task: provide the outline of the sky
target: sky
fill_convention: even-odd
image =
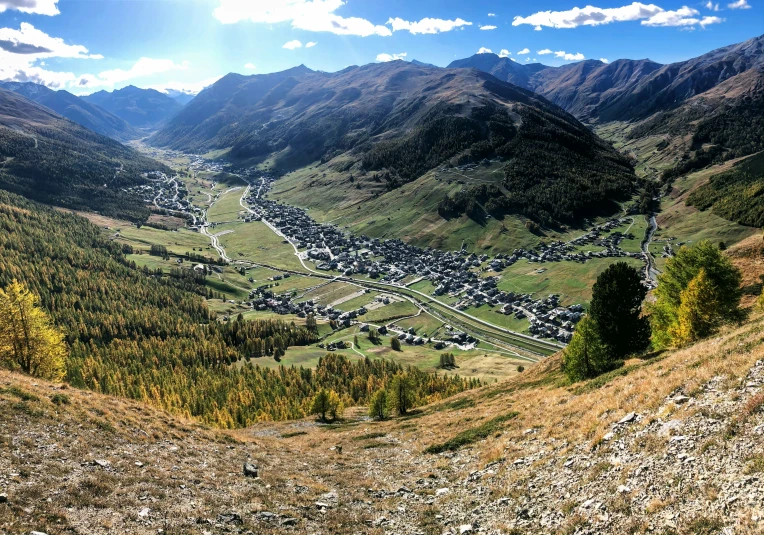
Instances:
[[[555,66],[582,60],[649,59],[662,63],[685,60],[726,45],[764,34],[764,0],[739,0],[692,2],[665,0],[647,3],[612,0],[543,0],[532,2],[465,0],[0,0],[0,80],[31,81],[79,94],[118,89],[127,85],[197,92],[227,73],[258,74],[280,71],[303,63],[312,69],[333,72],[349,66],[396,59],[417,60],[441,66],[476,53],[492,52],[522,63],[538,62]]]

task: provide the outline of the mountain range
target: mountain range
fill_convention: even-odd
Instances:
[[[119,141],[125,141],[140,137],[140,132],[125,121],[101,107],[91,103],[64,90],[54,91],[42,85],[30,82],[1,82],[0,88],[17,93],[44,106],[65,117],[97,133],[110,137]]]
[[[727,80],[752,69],[759,71],[764,64],[764,35],[741,43],[724,47],[686,61],[663,65],[647,59],[639,60],[621,59],[608,64],[598,60],[587,60],[559,67],[550,67],[540,64],[521,64],[510,59],[487,53],[452,62],[447,68],[473,68],[492,74],[498,78],[538,93],[584,121],[640,120],[658,112],[674,108],[689,99],[713,88]]]
[[[131,85],[111,92],[100,91],[81,98],[85,101],[99,106],[121,118],[134,127],[141,129],[153,129],[174,115],[183,107],[180,102],[168,95],[153,89],[142,89]]]

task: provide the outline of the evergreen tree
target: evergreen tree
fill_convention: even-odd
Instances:
[[[401,343],[398,337],[396,336],[395,336],[391,338],[391,348],[395,351],[401,351]]]
[[[381,420],[386,419],[389,414],[387,404],[387,392],[383,387],[374,393],[371,399],[369,410],[369,416],[376,419]]]
[[[67,352],[63,334],[53,325],[48,315],[39,306],[39,298],[30,292],[25,285],[14,279],[6,290],[0,289],[0,362],[12,368],[19,368],[22,372],[37,377],[57,381],[64,377]]]
[[[682,297],[682,293],[703,268],[710,285],[714,287],[716,298],[716,316],[719,323],[736,320],[739,316],[739,304],[742,293],[740,287],[742,277],[740,272],[718,248],[707,241],[703,241],[692,247],[681,247],[673,258],[668,259],[663,272],[659,277],[659,284],[654,293],[657,301],[649,307],[653,343],[656,348],[669,347],[675,343],[672,333],[677,333],[678,315]]]
[[[594,377],[606,369],[608,360],[606,347],[600,338],[596,325],[590,316],[586,316],[578,323],[573,337],[563,353],[563,368],[567,376],[573,381],[577,381]]]
[[[388,408],[391,412],[395,412],[400,415],[404,415],[413,407],[415,400],[414,386],[411,378],[408,373],[399,373],[393,377],[390,384],[387,398]]]
[[[609,267],[599,275],[594,285],[589,315],[595,324],[602,342],[607,346],[610,358],[616,359],[644,349],[648,346],[650,337],[649,323],[646,317],[640,317],[642,304],[648,289],[642,284],[640,272],[624,262],[617,262]]]

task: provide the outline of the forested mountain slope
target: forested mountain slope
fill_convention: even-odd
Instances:
[[[80,217],[47,207],[0,190],[0,288],[6,288],[14,279],[23,283],[41,298],[41,305],[64,332],[69,349],[66,380],[71,386],[138,400],[219,427],[241,427],[258,421],[300,418],[308,414],[313,396],[321,387],[334,389],[346,404],[366,404],[372,394],[405,368],[384,360],[354,362],[334,355],[326,356],[315,370],[288,367],[274,369],[257,366],[257,358],[274,358],[274,353],[290,346],[302,346],[317,341],[317,333],[291,323],[275,320],[218,322],[203,298],[212,295],[205,285],[205,277],[181,266],[166,273],[138,269],[124,258],[131,248],[106,239],[99,228]],[[478,384],[451,376],[440,376],[406,368],[416,385],[420,403],[455,393]]]
[[[122,189],[146,182],[145,173],[157,170],[167,170],[162,164],[143,156],[114,140],[95,133],[18,94],[0,89],[0,188],[4,189],[47,203],[76,209],[93,210],[132,220],[144,221],[148,215],[148,209],[142,199],[125,193]]]
[[[151,129],[156,127],[173,116],[182,108],[182,104],[168,95],[152,89],[143,89],[131,85],[111,92],[100,91],[81,98],[88,102],[95,104],[107,110],[113,114],[121,118],[134,127],[144,129]]]
[[[15,92],[44,106],[94,132],[121,141],[126,141],[140,137],[141,133],[119,117],[64,90],[54,91],[42,85],[29,82],[5,82],[0,84],[0,88]]]
[[[447,70],[399,61],[348,68],[335,74],[306,72],[302,67],[291,73],[246,77],[231,74],[203,92],[150,141],[154,144],[198,152],[230,148],[229,156],[238,159],[262,159],[271,156],[279,171],[297,168],[319,159],[325,162],[341,157],[343,169],[349,173],[373,174],[376,178],[369,186],[369,195],[396,188],[440,165],[479,162],[487,158],[504,158],[508,163],[503,188],[490,190],[494,214],[521,213],[546,223],[574,220],[597,211],[613,211],[612,200],[625,198],[632,190],[634,176],[628,163],[570,115],[535,94],[474,70]]]

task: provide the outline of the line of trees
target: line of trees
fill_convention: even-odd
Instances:
[[[576,381],[591,378],[621,365],[624,358],[631,354],[639,354],[651,346],[655,349],[682,347],[711,335],[723,324],[738,321],[742,318],[740,307],[742,277],[739,271],[719,248],[706,240],[692,247],[681,247],[673,258],[668,259],[654,294],[655,300],[646,307],[641,306],[647,291],[641,283],[640,272],[622,262],[614,263],[599,276],[594,286],[589,314],[580,321],[572,339],[563,354],[563,369],[571,380]]]

